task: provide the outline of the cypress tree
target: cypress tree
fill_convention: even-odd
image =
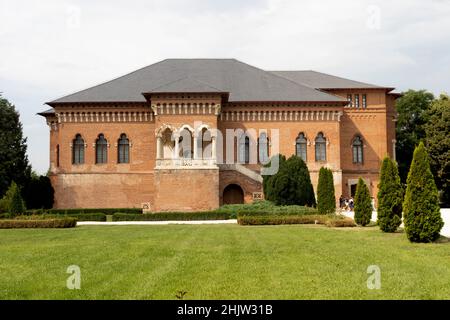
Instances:
[[[312,186],[308,169],[305,162],[300,158],[296,156],[291,156],[288,160],[284,160],[284,156],[280,155],[279,169],[277,173],[271,176],[263,176],[263,185],[266,199],[272,201],[278,205],[300,205],[315,206],[315,198],[314,191]]]
[[[395,232],[401,223],[402,211],[403,191],[398,170],[397,164],[388,157],[383,159],[380,175],[380,182],[378,186],[378,192],[377,196],[378,200],[378,210],[377,212],[378,224],[383,232]]]
[[[439,233],[444,224],[440,214],[438,191],[433,177],[431,171],[427,152],[422,141],[415,149],[407,180],[407,186],[403,205],[404,215],[404,222],[406,234],[408,238],[411,242],[430,242],[439,238]]]
[[[333,177],[332,172],[330,169],[322,167],[319,172],[319,177],[317,189],[317,207],[319,214],[328,214],[335,213],[336,207],[336,202],[334,188]]]
[[[355,199],[355,205],[354,209],[355,215],[354,213],[355,222],[360,225],[363,226],[367,225],[370,221],[372,213],[372,207],[370,195],[368,188],[363,179],[360,177],[357,185]]]

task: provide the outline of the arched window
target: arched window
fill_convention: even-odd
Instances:
[[[307,160],[307,140],[305,137],[304,133],[301,133],[297,136],[296,141],[296,155],[300,157],[302,160],[306,162]]]
[[[260,135],[258,143],[258,150],[259,162],[263,164],[264,164],[268,163],[269,159],[269,138],[268,138],[266,133],[264,132],[263,131]]]
[[[81,136],[80,134],[77,134],[72,144],[73,148],[72,153],[73,151],[72,158],[72,163],[75,164],[83,164],[84,162],[84,150],[85,146],[84,141]]]
[[[118,141],[118,163],[129,163],[129,140],[126,135],[127,134],[121,134],[121,135]]]
[[[239,163],[246,163],[246,164],[250,162],[250,138],[247,136],[245,135],[241,136],[241,137],[239,141],[239,152],[238,156],[239,160]]]
[[[179,152],[181,152],[181,157],[187,159],[192,159],[193,157],[193,138],[191,132],[186,128],[185,128],[180,132],[179,143],[179,148],[180,148]]]
[[[98,137],[97,141],[96,139],[96,163],[98,164],[107,163],[107,140],[105,139],[103,134],[101,134]]]
[[[363,162],[363,144],[362,140],[360,136],[356,136],[353,140],[352,142],[353,162],[354,163],[362,164]]]
[[[315,142],[315,160],[318,161],[326,161],[326,139],[321,131],[316,137]]]

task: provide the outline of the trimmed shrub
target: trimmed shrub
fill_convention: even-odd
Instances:
[[[21,228],[71,228],[76,226],[77,219],[73,218],[60,218],[62,219],[32,220],[24,220],[16,219],[4,220],[0,220],[0,229]]]
[[[19,220],[42,220],[62,218],[74,218],[78,220],[76,221],[106,221],[107,217],[104,213],[100,213],[78,214],[72,214],[68,215],[64,214],[32,214],[26,213],[28,214],[16,216],[14,219]]]
[[[75,209],[44,209],[46,210],[39,209],[31,210],[27,210],[26,214],[40,214],[44,213],[53,214],[66,214],[64,215],[82,214],[101,213],[109,215],[116,213],[142,214],[142,209],[138,208],[77,208]]]
[[[395,232],[401,223],[402,212],[403,190],[400,179],[397,164],[388,157],[383,159],[380,174],[380,181],[378,185],[378,192],[377,196],[378,200],[377,223],[382,231],[387,232]]]
[[[238,224],[243,225],[269,225],[292,224],[322,224],[326,223],[327,217],[324,215],[303,215],[297,216],[299,215],[292,216],[286,215],[282,216],[266,215],[264,216],[246,216],[238,217]]]
[[[357,185],[355,198],[354,217],[355,222],[359,225],[363,226],[367,225],[370,221],[372,213],[372,208],[371,199],[368,188],[363,179],[360,177]]]
[[[213,212],[157,212],[159,213],[139,214],[133,214],[115,213],[112,217],[113,222],[114,221],[176,221],[206,220],[225,220],[229,219],[229,215],[227,213]]]
[[[322,167],[319,172],[319,176],[317,190],[317,208],[319,214],[330,214],[335,213],[336,207],[336,202],[334,186],[332,171],[330,169]]]
[[[431,242],[439,238],[439,234],[444,224],[440,214],[438,191],[433,177],[431,171],[427,152],[422,142],[414,151],[413,158],[407,180],[407,187],[403,204],[404,214],[404,222],[407,238],[412,242]]]
[[[239,216],[250,215],[254,216],[259,215],[295,215],[314,214],[318,214],[317,209],[310,207],[300,206],[296,205],[282,206],[277,206],[271,201],[264,200],[262,201],[256,201],[252,203],[248,204],[239,204],[225,205],[213,211],[218,212],[228,213],[233,220]]]
[[[355,227],[356,225],[355,221],[353,219],[346,217],[341,217],[337,218],[331,218],[326,222],[326,226],[331,227]]]

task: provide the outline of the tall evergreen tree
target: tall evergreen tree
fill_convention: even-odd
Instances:
[[[407,187],[403,204],[404,216],[404,222],[406,234],[408,238],[411,242],[430,242],[435,240],[439,237],[439,233],[444,224],[440,214],[438,191],[431,171],[427,152],[423,143],[421,142],[414,152],[413,158],[407,180]]]
[[[335,212],[336,208],[336,201],[334,187],[332,171],[330,169],[322,167],[319,172],[319,176],[317,190],[317,209],[320,214],[330,214]]]
[[[450,205],[450,97],[445,94],[441,94],[439,98],[433,102],[428,114],[428,121],[425,127],[426,136],[425,141],[426,147],[429,153],[431,171],[432,171],[438,189],[442,191],[442,201]]]
[[[303,160],[296,156],[291,156],[289,159],[280,161],[279,165],[279,169],[277,173],[271,176],[265,176],[266,182],[263,181],[266,199],[272,201],[278,205],[300,205],[315,206],[315,197],[313,188],[311,182],[308,168]],[[283,155],[279,157],[283,160]]]
[[[372,207],[370,194],[367,186],[363,179],[360,177],[357,185],[355,197],[354,218],[355,222],[359,225],[364,226],[369,224],[372,214]]]
[[[383,232],[395,232],[401,223],[403,195],[403,191],[396,163],[386,156],[383,160],[380,173],[380,182],[378,186],[378,210],[377,212],[378,224]]]
[[[415,146],[417,146],[420,141],[425,138],[425,130],[424,126],[428,118],[427,113],[434,98],[433,94],[424,90],[414,91],[416,90],[409,90],[402,93],[402,96],[396,101],[396,110],[398,114],[398,118],[396,124],[396,153],[400,177],[402,182],[405,183],[406,181],[409,166],[411,162]]]
[[[26,143],[26,138],[23,137],[22,126],[19,119],[19,114],[11,103],[0,95],[0,197],[3,196],[11,183],[13,181],[22,186],[26,183],[30,176],[31,169],[29,165],[26,153],[27,148]]]

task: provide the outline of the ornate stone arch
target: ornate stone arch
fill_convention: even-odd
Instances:
[[[162,133],[167,129],[171,130],[173,134],[174,133],[177,132],[177,128],[169,124],[163,124],[157,129],[155,133],[156,137],[162,138]]]

